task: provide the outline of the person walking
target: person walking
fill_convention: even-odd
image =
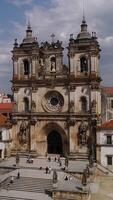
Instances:
[[[17,179],[20,179],[20,172],[18,172],[17,175]]]
[[[46,165],[46,174],[48,174],[49,169]]]
[[[52,169],[51,168],[49,165],[49,174],[50,174]]]
[[[11,178],[10,183],[13,183],[14,181],[14,177],[12,175]]]

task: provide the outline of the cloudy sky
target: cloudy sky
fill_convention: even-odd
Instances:
[[[58,39],[63,41],[63,46],[66,47],[68,43],[69,35],[73,32],[75,39],[77,34],[80,30],[80,26],[82,18],[83,12],[83,0],[0,0],[0,92],[11,92],[11,85],[10,81],[12,76],[12,68],[11,51],[13,47],[14,39],[17,38],[20,43],[25,35],[26,26],[29,20],[33,30],[34,35],[38,38],[39,43],[42,41],[51,40],[50,35],[54,32],[56,36],[56,40]],[[85,4],[84,8],[89,32],[96,31],[102,50],[101,55],[100,66],[101,76],[103,80],[101,84],[105,86],[113,86],[113,0],[84,0]]]

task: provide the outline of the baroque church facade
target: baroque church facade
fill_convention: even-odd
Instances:
[[[90,34],[87,29],[87,24],[85,18],[83,17],[80,32],[75,39],[71,33],[68,46],[68,66],[63,64],[63,51],[62,42],[58,41],[54,42],[54,35],[52,35],[53,39],[51,43],[47,42],[42,42],[40,47],[37,40],[37,38],[33,37],[31,26],[29,24],[26,31],[26,35],[21,44],[18,44],[17,40],[15,40],[14,47],[12,52],[13,68],[12,87],[14,99],[14,111],[12,115],[13,126],[12,127],[12,152],[22,152],[26,153],[29,152],[38,155],[46,156],[48,153],[66,155],[76,154],[82,146],[86,146],[89,136],[93,135],[92,122],[97,119],[101,112],[101,101],[100,82],[101,80],[99,70],[100,48],[95,32]]]

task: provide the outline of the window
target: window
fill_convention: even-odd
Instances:
[[[86,97],[82,96],[84,97],[81,97],[81,111],[86,112],[87,110],[87,102]]]
[[[0,140],[2,140],[2,131],[0,131]]]
[[[29,110],[29,100],[26,96],[24,99],[24,109],[27,113]]]
[[[112,144],[112,136],[111,135],[107,135],[107,144]]]
[[[112,156],[107,156],[107,165],[112,165]]]
[[[113,100],[111,100],[111,108],[113,108]]]
[[[88,62],[86,58],[87,57],[82,57],[80,60],[80,68],[81,72],[88,72]]]
[[[24,60],[24,75],[29,75],[29,64],[28,60]]]

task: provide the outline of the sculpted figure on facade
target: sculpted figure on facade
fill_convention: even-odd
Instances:
[[[38,75],[39,77],[43,77],[45,69],[44,66],[44,62],[42,58],[39,60],[39,62]]]
[[[32,100],[32,111],[34,112],[36,109],[36,104],[34,100]]]
[[[81,144],[85,144],[87,139],[86,137],[87,127],[86,123],[83,121],[82,121],[78,128],[78,143]]]
[[[55,57],[51,57],[51,71],[54,72],[56,71],[56,58]]]
[[[96,100],[93,100],[91,103],[91,109],[93,113],[96,112]]]
[[[25,121],[23,120],[20,126],[19,138],[19,142],[22,144],[26,144],[28,140],[28,127]]]
[[[73,100],[71,100],[70,103],[70,112],[74,112],[75,110],[75,105]]]

